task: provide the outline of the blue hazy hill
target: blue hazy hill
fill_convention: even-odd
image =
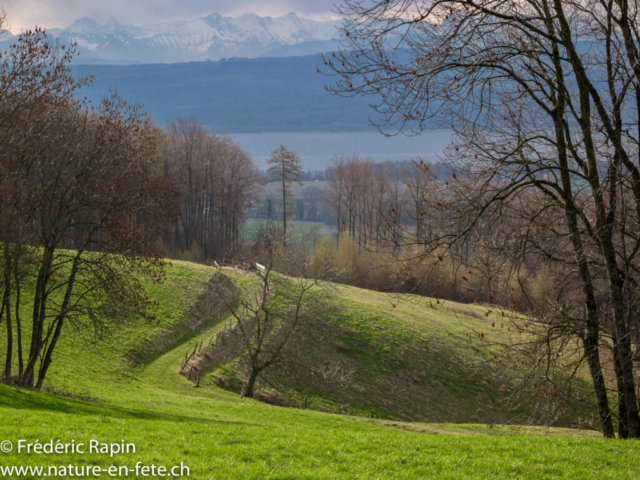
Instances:
[[[244,59],[238,58],[216,61],[169,64],[109,65],[75,65],[74,70],[78,76],[95,75],[93,86],[84,90],[82,94],[95,103],[115,88],[127,101],[141,103],[157,123],[164,124],[172,118],[195,117],[211,129],[221,132],[245,133],[285,131],[355,131],[369,128],[369,117],[376,114],[368,105],[370,98],[342,98],[329,94],[324,87],[334,79],[316,72],[322,64],[321,54],[297,57]]]

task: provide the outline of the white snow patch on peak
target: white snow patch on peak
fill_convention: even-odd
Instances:
[[[256,57],[280,47],[293,46],[303,43],[330,40],[336,36],[336,21],[321,22],[302,18],[292,12],[279,17],[260,16],[253,13],[246,13],[237,17],[226,17],[216,13],[190,20],[136,26],[123,23],[112,17],[101,25],[93,19],[86,17],[76,20],[67,29],[51,31],[51,35],[59,38],[65,43],[73,39],[83,49],[98,53],[97,58],[116,61],[125,60],[140,62],[151,61],[176,61],[217,59],[232,56]]]

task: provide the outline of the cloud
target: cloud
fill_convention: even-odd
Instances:
[[[335,0],[273,0],[269,1],[249,0],[92,0],[5,0],[2,5],[7,14],[9,28],[14,34],[37,25],[49,28],[69,26],[76,19],[87,16],[101,22],[113,17],[125,24],[142,24],[191,19],[217,12],[223,15],[235,16],[250,12],[262,15],[277,16],[292,12],[304,17],[320,20],[327,20],[336,18],[332,11]]]

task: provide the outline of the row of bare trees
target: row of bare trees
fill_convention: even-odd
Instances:
[[[86,337],[94,337],[114,324],[148,316],[148,302],[141,281],[162,279],[163,260],[153,243],[173,216],[173,195],[163,174],[152,125],[136,106],[127,105],[115,95],[94,107],[77,100],[79,90],[91,79],[76,79],[69,68],[76,50],[52,42],[42,29],[24,32],[0,59],[0,270],[2,277],[0,284],[0,321],[5,332],[2,344],[6,349],[3,372],[5,381],[28,387],[42,387],[58,344],[73,328]]]
[[[380,214],[385,206],[390,203],[403,210],[399,200],[403,186],[402,179],[397,176],[391,177],[384,165],[377,165],[368,159],[364,159],[356,155],[336,157],[327,175],[329,187],[324,196],[324,200],[329,207],[337,223],[338,237],[344,232],[356,239],[362,244],[367,245],[371,243],[378,245],[388,230],[385,226],[385,220]]]
[[[450,177],[444,185],[434,180],[428,190],[437,192],[422,213],[440,223],[435,235],[407,240],[412,232],[404,232],[401,244],[416,247],[417,259],[442,258],[442,253],[462,251],[465,243],[487,231],[505,231],[499,247],[515,264],[544,263],[557,273],[546,321],[548,350],[559,348],[568,338],[578,341],[592,380],[593,400],[604,436],[613,438],[615,418],[620,437],[640,438],[637,366],[634,362],[633,330],[637,327],[637,303],[640,242],[640,118],[640,47],[638,26],[639,2],[612,0],[536,0],[514,1],[478,0],[365,0],[343,1],[345,52],[325,59],[327,69],[341,76],[332,90],[343,95],[373,95],[383,125],[399,130],[421,131],[426,124],[438,124],[454,131],[456,140],[449,153]],[[603,367],[611,352],[615,369],[611,378]],[[611,407],[611,386],[617,397],[617,412]],[[548,378],[536,384],[549,388]]]
[[[245,218],[245,212],[256,195],[260,178],[249,154],[233,143],[229,137],[217,135],[205,130],[202,124],[192,119],[183,119],[170,123],[167,132],[162,134],[165,146],[164,165],[166,175],[173,181],[178,198],[178,222],[163,237],[165,247],[170,255],[177,256],[188,250],[194,256],[193,260],[200,261],[223,258],[236,250],[241,239],[241,228]]]
[[[417,165],[413,162],[404,162],[397,165],[386,163],[374,163],[372,160],[355,155],[338,155],[326,174],[328,185],[322,196],[323,201],[337,223],[338,238],[345,233],[358,241],[360,247],[377,249],[386,243],[401,228],[408,224],[413,227],[418,238],[428,238],[430,226],[421,214],[424,208],[425,194],[425,182],[420,165],[427,167],[424,163]]]

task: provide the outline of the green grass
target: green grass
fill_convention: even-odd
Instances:
[[[317,228],[319,236],[336,235],[337,229],[333,226],[328,225],[322,222],[288,220],[288,226],[291,226],[294,235],[300,236],[310,232]],[[243,225],[243,236],[249,238],[256,233],[259,227],[265,224],[265,219],[250,218],[245,221]],[[276,222],[283,222],[279,218]]]
[[[189,467],[192,479],[408,478],[459,479],[473,478],[514,479],[599,478],[640,479],[636,443],[601,440],[590,433],[558,429],[513,430],[508,427],[490,428],[483,424],[410,423],[275,407],[236,395],[208,384],[198,389],[177,373],[184,354],[197,341],[207,341],[227,319],[214,317],[207,325],[192,330],[181,340],[167,344],[166,333],[185,329],[184,318],[213,272],[210,268],[174,261],[164,285],[150,287],[150,295],[159,301],[156,324],[140,324],[112,332],[100,347],[77,341],[77,335],[66,335],[52,364],[50,387],[95,398],[91,401],[0,386],[0,441],[7,440],[86,442],[92,439],[107,443],[135,443],[137,452],[112,457],[95,454],[32,455],[0,452],[0,466],[21,465],[125,465],[133,468],[138,463],[171,466],[183,463]],[[339,293],[348,310],[349,328],[373,344],[378,344],[380,335],[389,342],[388,349],[375,350],[381,366],[420,329],[445,337],[438,329],[444,324],[453,324],[457,314],[452,309],[440,311],[401,303],[393,310],[390,296],[341,286]],[[128,359],[138,344],[161,338],[164,351],[132,366]],[[375,326],[366,324],[372,313],[377,313]]]
[[[468,326],[485,333],[487,340],[506,337],[508,330],[490,326],[499,319],[500,313],[487,315],[487,308],[477,305],[463,305],[404,295],[391,295],[338,284],[334,289],[335,307],[306,324],[293,343],[294,351],[288,355],[295,359],[291,364],[266,370],[258,384],[265,391],[264,400],[272,402],[277,390],[280,405],[303,407],[307,401],[310,408],[332,413],[342,413],[380,418],[401,421],[480,423],[488,424],[521,422],[527,412],[525,407],[513,411],[500,408],[500,399],[511,391],[502,387],[511,386],[518,377],[509,369],[489,365],[478,371],[467,368],[467,364],[479,360],[466,336]],[[217,358],[214,351],[209,383],[229,388],[228,354]],[[573,407],[555,420],[555,426],[572,426],[593,420],[592,411]],[[338,378],[321,381],[317,372],[332,372],[337,370],[346,374]],[[589,386],[587,380],[580,379],[575,382],[588,392]],[[239,392],[241,383],[234,381],[233,390]],[[526,420],[541,421],[540,417]],[[242,359],[238,351],[239,366]]]

